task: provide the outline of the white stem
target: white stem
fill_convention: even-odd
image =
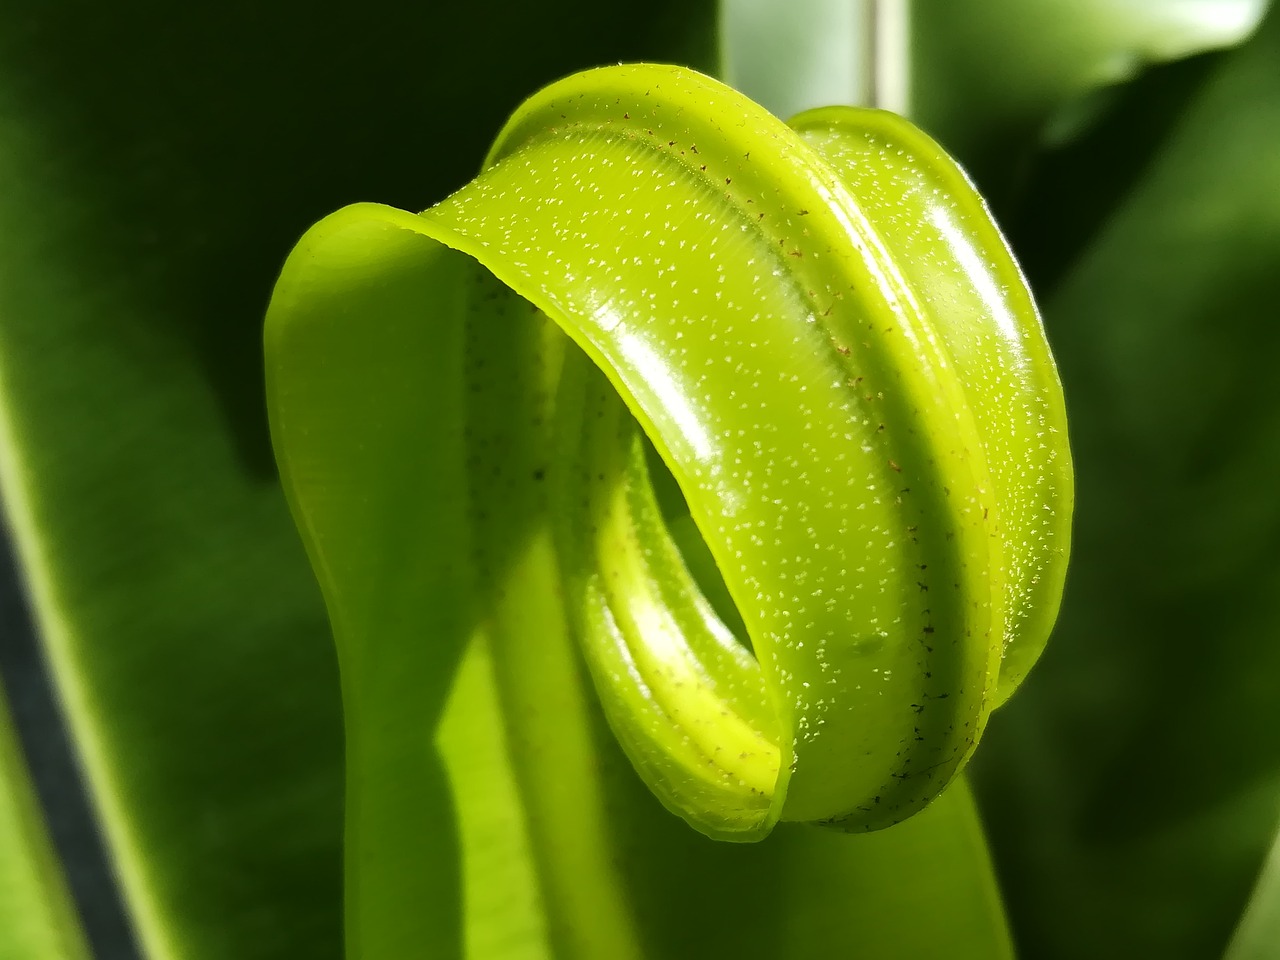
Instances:
[[[863,0],[864,84],[861,101],[868,105],[906,115],[909,107],[909,0]]]
[[[909,64],[908,0],[721,0],[721,37],[724,80],[784,119],[806,108],[838,104],[876,106],[902,113],[907,107]]]

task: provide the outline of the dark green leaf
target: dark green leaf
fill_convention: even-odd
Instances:
[[[21,960],[38,957],[42,960],[87,960],[88,953],[60,866],[56,860],[11,724],[7,702],[0,692],[0,959]]]
[[[990,0],[976,3],[925,0],[912,5],[912,116],[967,165],[1004,210],[1025,172],[1029,152],[1045,138],[1065,140],[1088,124],[1106,102],[1105,88],[1138,75],[1147,65],[1237,44],[1252,31],[1267,6],[1267,0],[1210,0],[1206,2],[1151,0]]]
[[[1235,932],[1225,956],[1225,960],[1273,960],[1280,955],[1280,833],[1263,867],[1240,923]]]
[[[353,195],[422,205],[470,177],[501,118],[532,88],[576,68],[629,57],[711,61],[711,4],[410,4],[376,1],[325,12],[303,3],[190,5],[134,0],[98,9],[60,0],[0,12],[0,324],[0,400],[13,431],[4,451],[7,501],[25,504],[19,551],[35,590],[38,622],[134,921],[151,958],[334,957],[339,951],[341,769],[338,682],[323,609],[273,475],[262,402],[260,318],[279,262],[305,225]]]
[[[1192,100],[1148,170],[1064,280],[1045,310],[1068,394],[1079,484],[1075,556],[1060,627],[1041,667],[992,729],[981,762],[984,807],[993,831],[1018,935],[1027,955],[1039,957],[1209,957],[1223,950],[1270,843],[1280,802],[1280,729],[1276,709],[1280,656],[1274,600],[1280,585],[1275,546],[1280,540],[1280,407],[1267,370],[1280,348],[1275,308],[1280,296],[1280,21],[1274,15],[1250,43],[1231,55]]]

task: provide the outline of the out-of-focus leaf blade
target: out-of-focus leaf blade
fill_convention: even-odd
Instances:
[[[1274,960],[1280,956],[1280,832],[1263,867],[1244,913],[1225,954],[1225,960]]]
[[[846,835],[785,823],[760,845],[709,844],[621,779],[632,774],[611,743],[603,753],[611,788],[609,812],[617,818],[613,846],[623,865],[629,899],[638,919],[646,958],[725,956],[762,960],[782,956],[811,960],[845,956],[913,960],[1013,960],[1001,896],[993,879],[985,839],[963,778],[923,812],[894,828],[870,834]]]
[[[151,958],[330,957],[339,954],[341,770],[338,683],[321,604],[273,475],[262,408],[260,318],[279,261],[303,225],[352,194],[409,203],[441,194],[470,176],[493,130],[520,96],[544,81],[595,62],[645,56],[705,63],[711,58],[711,4],[410,5],[380,1],[323,13],[298,3],[180,7],[151,0],[130,0],[107,10],[61,1],[0,13],[0,274],[0,373],[13,441],[0,453],[24,487],[18,549],[32,585],[52,669],[143,947]],[[369,147],[394,127],[403,131],[397,148],[373,163]],[[502,72],[475,68],[496,59]]]
[[[1057,137],[1069,135],[1072,124],[1084,122],[1091,110],[1085,99],[1091,93],[1132,77],[1149,64],[1234,45],[1252,32],[1268,5],[1266,0],[1225,0],[1205,2],[1170,0],[984,0],[974,3],[953,3],[948,0],[921,0],[912,5],[911,116],[974,170],[980,182],[992,189],[1009,187],[1005,180],[1020,173],[1028,150],[1047,132],[1050,119],[1058,121]]]
[[[1003,224],[1031,285],[1043,299],[1051,296],[1058,282],[1069,272],[1094,237],[1145,175],[1187,109],[1229,53],[1218,52],[1152,67],[1136,79],[1114,90],[1096,121],[1071,141],[1046,148],[1033,156],[1015,204]]]
[[[0,960],[87,960],[89,954],[60,869],[53,852],[10,721],[7,703],[0,690]]]
[[[982,798],[1003,874],[1019,941],[1029,955],[1045,957],[1209,956],[1222,951],[1272,839],[1280,796],[1280,728],[1276,711],[1280,648],[1274,603],[1280,583],[1275,547],[1280,537],[1280,411],[1268,365],[1280,350],[1275,308],[1280,296],[1280,19],[1273,15],[1249,43],[1230,55],[1194,98],[1147,171],[1046,305],[1046,316],[1070,402],[1079,484],[1075,560],[1059,628],[1041,669],[992,728],[980,763]]]

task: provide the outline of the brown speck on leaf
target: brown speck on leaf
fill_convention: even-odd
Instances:
[[[889,458],[888,463],[889,467],[896,472],[901,472],[900,465],[893,460]]]
[[[692,144],[690,148],[691,152],[695,154],[699,152],[696,146],[696,144]]]
[[[809,215],[809,211],[806,209],[801,209],[798,214],[800,216],[805,216]]]
[[[624,112],[624,117],[625,121],[630,119],[629,113]]]

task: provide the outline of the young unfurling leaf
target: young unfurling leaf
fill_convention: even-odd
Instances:
[[[350,785],[349,895],[354,926],[394,924],[377,884],[394,824],[401,862],[433,855],[431,834],[403,841],[415,793],[438,795],[440,774],[415,746],[438,716],[457,657],[476,629],[490,636],[499,673],[531,661],[551,634],[576,637],[611,727],[642,778],[665,805],[713,838],[758,840],[781,818],[865,831],[892,825],[922,808],[954,778],[975,746],[991,709],[1010,694],[1042,649],[1057,610],[1067,553],[1072,481],[1061,392],[1033,303],[998,232],[962,172],[922,133],[887,113],[848,109],[814,110],[785,125],[718,82],[680,68],[640,65],[589,71],[545,88],[515,113],[475,181],[419,216],[365,203],[334,213],[305,236],[285,267],[267,321],[272,429],[288,495],[328,602],[343,669]],[[597,913],[619,909],[601,886]]]

